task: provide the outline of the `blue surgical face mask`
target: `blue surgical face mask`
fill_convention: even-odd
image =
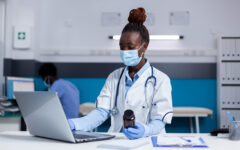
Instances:
[[[46,83],[46,81],[44,81],[44,84],[48,89],[52,86],[50,84]]]
[[[49,83],[49,78],[46,79],[48,80],[44,80],[44,84],[49,90],[51,86]]]
[[[120,50],[120,56],[123,62],[126,66],[135,66],[141,61],[143,53],[142,54],[140,58],[138,55],[138,49],[134,49],[136,50]]]

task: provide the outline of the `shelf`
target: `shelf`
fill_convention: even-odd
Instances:
[[[240,60],[223,60],[220,62],[234,62],[232,63],[236,62],[236,63],[240,62]]]
[[[222,110],[240,110],[240,106],[239,108],[235,108],[223,107]]]
[[[21,117],[21,113],[19,112],[14,113],[10,112],[6,112],[2,117],[0,114],[0,118],[20,118]]]
[[[235,118],[240,119],[240,86],[240,37],[222,37],[219,39],[218,46],[218,60],[217,64],[218,68],[218,78],[217,76],[218,82],[218,117],[219,121],[218,123],[218,127],[228,127],[231,123],[229,118],[226,112],[230,112]]]
[[[234,83],[224,83],[220,85],[225,86],[240,86],[240,83],[232,84]]]

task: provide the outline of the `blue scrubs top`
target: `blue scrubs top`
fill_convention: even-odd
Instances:
[[[127,67],[125,78],[125,99],[128,91],[131,87],[137,80],[150,66],[150,64],[148,60],[146,60],[146,62],[142,68],[134,75],[133,79],[133,81],[129,75],[129,67]]]
[[[67,119],[76,118],[79,116],[79,107],[80,103],[79,92],[77,88],[70,82],[62,79],[57,79],[52,85],[50,89],[50,91],[52,91],[57,92],[60,99],[62,105],[67,118]]]

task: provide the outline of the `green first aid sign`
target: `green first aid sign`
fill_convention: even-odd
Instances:
[[[26,33],[24,32],[18,32],[18,40],[25,40],[26,38]]]

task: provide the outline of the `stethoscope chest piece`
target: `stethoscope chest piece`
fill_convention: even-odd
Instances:
[[[114,116],[118,114],[119,112],[117,107],[113,107],[112,111],[111,109],[111,114]]]

